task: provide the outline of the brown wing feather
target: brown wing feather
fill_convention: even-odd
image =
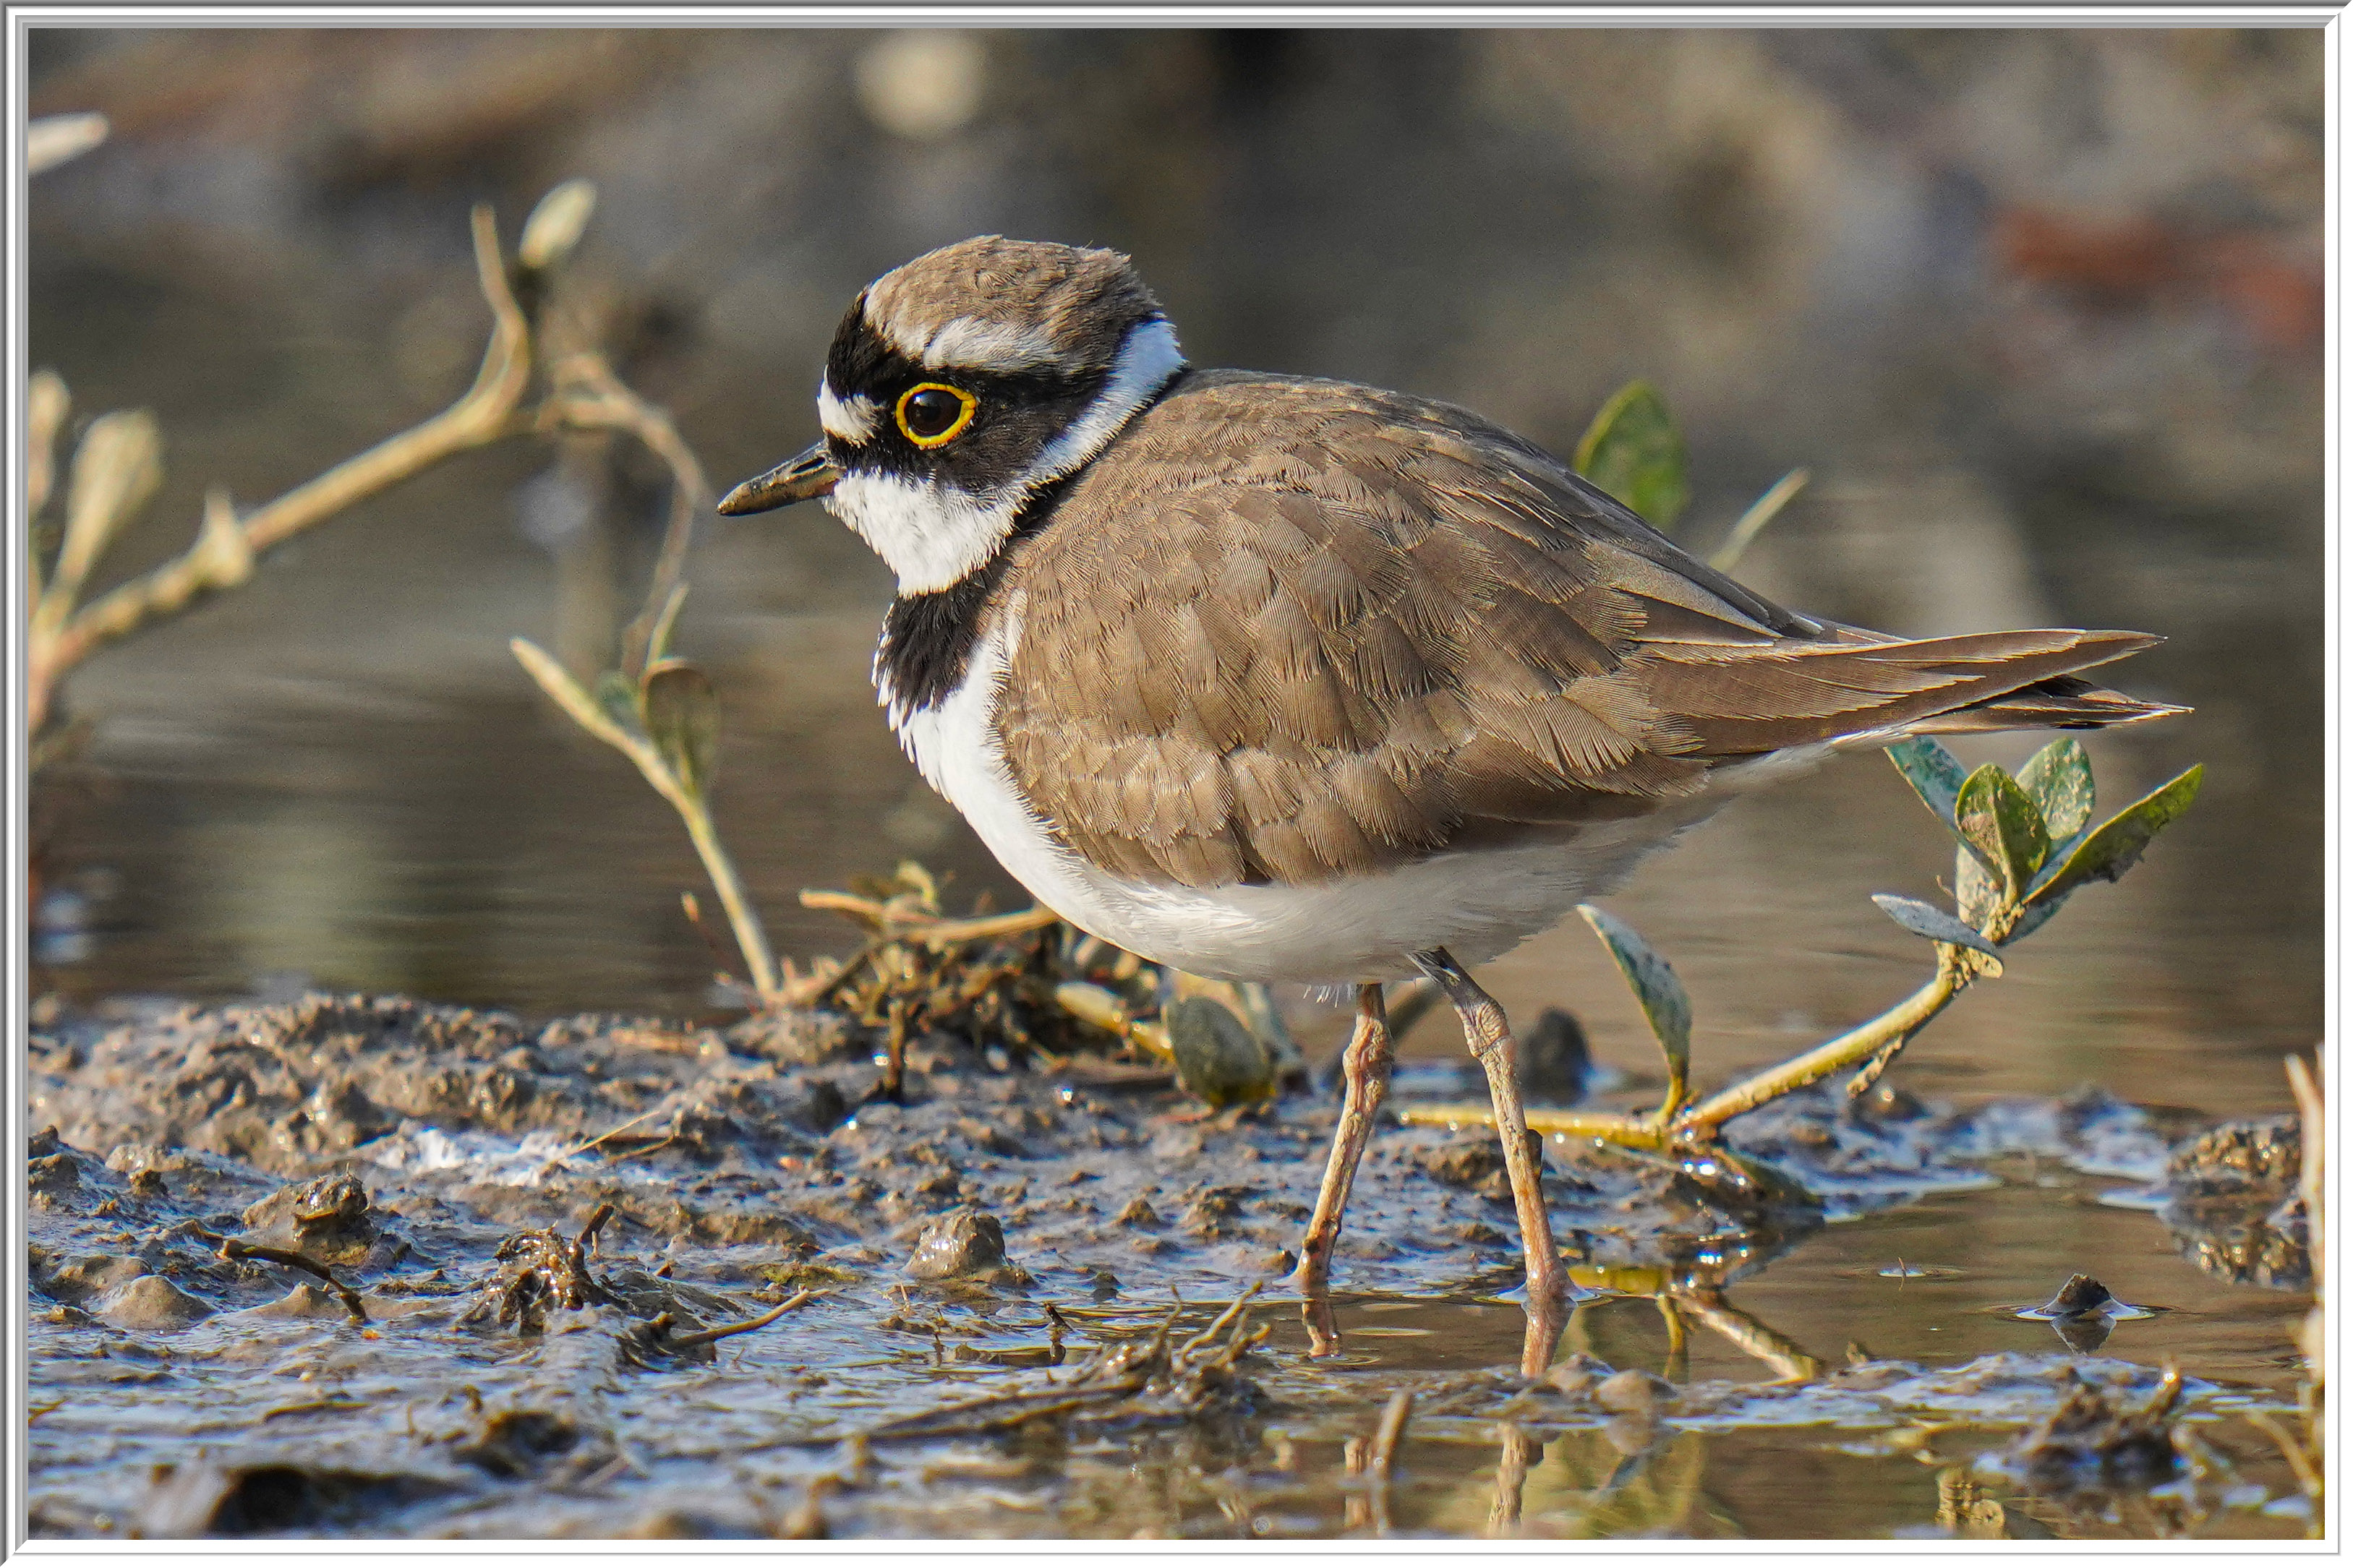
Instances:
[[[1050,525],[1017,547],[1005,580],[1022,621],[997,719],[1014,783],[1067,843],[1109,870],[1145,880],[1208,887],[1244,880],[1314,881],[1379,869],[1458,845],[1645,813],[1705,789],[1710,768],[1725,760],[1866,732],[2116,721],[2158,711],[2068,676],[2148,644],[2137,634],[2032,631],[1910,642],[1796,616],[1696,562],[1542,452],[1463,411],[1365,388],[1219,372],[1189,374],[1070,486]]]

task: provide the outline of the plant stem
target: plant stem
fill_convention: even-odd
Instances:
[[[756,912],[750,904],[701,796],[686,788],[649,739],[623,728],[545,651],[525,638],[511,638],[510,648],[535,681],[577,724],[628,758],[650,784],[679,814],[726,913],[747,968],[749,980],[764,1005],[775,1005],[784,998],[776,963]]]
[[[722,903],[744,956],[753,986],[764,1004],[771,1003],[781,992],[776,963],[759,918],[744,895],[734,868],[701,798],[680,789],[674,793],[665,792],[680,814]],[[648,763],[640,759],[639,769],[645,771]]]
[[[1939,943],[1937,969],[1932,980],[1895,1007],[1801,1056],[1763,1071],[1706,1100],[1677,1118],[1669,1127],[1672,1133],[1685,1136],[1712,1134],[1722,1123],[1781,1096],[1865,1061],[1891,1045],[1900,1045],[1941,1012],[1968,983],[1971,973],[1957,960],[1956,950]]]
[[[1627,1147],[1659,1150],[1666,1144],[1666,1132],[1652,1117],[1526,1107],[1524,1111],[1527,1129],[1541,1133],[1595,1138]],[[1398,1121],[1409,1125],[1493,1125],[1493,1107],[1469,1102],[1431,1104],[1405,1104],[1393,1108]]]
[[[1693,1107],[1663,1125],[1654,1117],[1532,1108],[1525,1112],[1528,1128],[1537,1131],[1598,1139],[1624,1147],[1654,1150],[1711,1139],[1725,1121],[1820,1079],[1884,1054],[1879,1067],[1951,1002],[1974,976],[1975,968],[1961,958],[1959,950],[1939,943],[1937,970],[1931,981],[1893,1009],[1803,1055],[1762,1071]],[[1424,1125],[1493,1124],[1489,1107],[1463,1103],[1398,1107],[1396,1113],[1402,1122]]]

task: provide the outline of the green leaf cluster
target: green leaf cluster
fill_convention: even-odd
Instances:
[[[1952,918],[1914,900],[1882,895],[1875,901],[1905,928],[1931,940],[1986,954],[2036,931],[2076,891],[2092,881],[2117,881],[2164,827],[2189,807],[2202,781],[2202,766],[2193,766],[2094,828],[2096,789],[2088,759],[2078,742],[2063,736],[2037,752],[2015,776],[1991,763],[1967,773],[1948,751],[1928,737],[1913,737],[1886,749],[1894,764],[1957,842]]]

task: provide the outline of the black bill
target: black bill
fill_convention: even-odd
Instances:
[[[719,513],[733,516],[762,512],[825,496],[833,490],[841,473],[831,462],[822,440],[790,460],[734,487],[717,504]]]

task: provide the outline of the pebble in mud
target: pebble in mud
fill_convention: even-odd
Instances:
[[[158,1275],[142,1275],[100,1297],[94,1305],[97,1316],[119,1328],[164,1331],[185,1328],[213,1315],[214,1309]]]
[[[1559,1393],[1568,1395],[1584,1395],[1591,1394],[1601,1381],[1613,1377],[1613,1370],[1608,1364],[1587,1353],[1578,1351],[1546,1370],[1543,1381]]]
[[[1508,1175],[1501,1146],[1492,1136],[1459,1140],[1415,1152],[1414,1161],[1435,1179],[1452,1186],[1469,1189],[1494,1201],[1509,1202],[1511,1198]]]
[[[349,1173],[334,1173],[313,1181],[290,1184],[248,1207],[241,1215],[248,1242],[290,1248],[329,1264],[354,1268],[385,1266],[407,1253],[406,1240],[381,1228],[371,1208],[371,1196],[365,1185]]]
[[[1593,1398],[1601,1408],[1614,1413],[1646,1417],[1675,1396],[1675,1386],[1663,1378],[1639,1369],[1627,1369],[1605,1377],[1593,1387]]]
[[[248,1310],[255,1315],[280,1318],[334,1320],[340,1321],[348,1320],[348,1311],[339,1298],[314,1284],[303,1283],[296,1286],[284,1297]]]
[[[946,1215],[923,1226],[905,1272],[919,1279],[939,1279],[984,1274],[1005,1266],[1006,1259],[1002,1225],[992,1215],[967,1209]]]

